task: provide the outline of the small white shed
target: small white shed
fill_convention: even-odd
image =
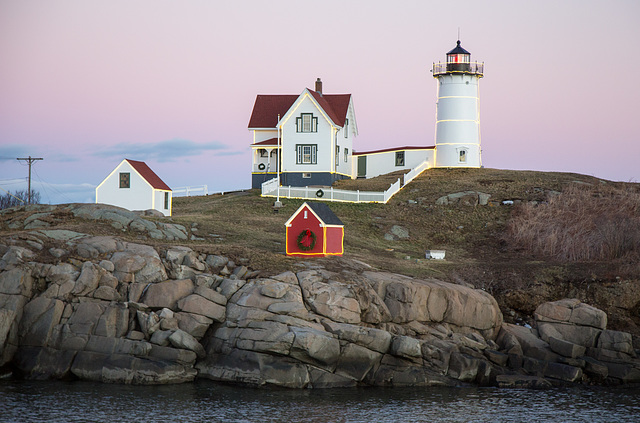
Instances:
[[[110,204],[130,210],[143,210],[154,209],[166,216],[171,216],[172,200],[172,191],[149,167],[145,162],[125,159],[96,187],[96,203]]]

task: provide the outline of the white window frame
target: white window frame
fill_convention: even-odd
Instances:
[[[404,167],[405,165],[405,151],[397,151],[395,154],[395,166],[398,167]]]
[[[348,128],[349,122],[348,117],[346,120],[345,118],[344,133],[344,137],[347,138],[348,138]]]
[[[468,150],[466,149],[459,149],[458,152],[458,162],[461,163],[467,163],[468,155]]]
[[[344,148],[344,161],[345,163],[348,162],[348,156],[349,150],[348,148]]]

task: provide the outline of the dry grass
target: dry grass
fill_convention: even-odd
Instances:
[[[383,269],[421,277],[436,276],[445,280],[457,280],[455,273],[460,266],[473,268],[510,263],[514,269],[531,259],[519,257],[504,246],[503,236],[513,211],[512,207],[499,205],[505,199],[525,202],[545,200],[550,192],[561,191],[575,181],[600,185],[599,179],[579,174],[487,169],[429,169],[397,194],[388,204],[366,204],[328,203],[337,216],[345,223],[345,257],[362,261]],[[283,199],[284,207],[276,214],[272,207],[274,198],[261,198],[257,190],[236,194],[174,199],[174,220],[188,227],[194,222],[198,224],[197,236],[205,238],[198,247],[209,251],[234,252],[250,259],[255,267],[274,272],[293,268],[299,260],[284,256],[285,222],[301,204],[303,200]],[[451,193],[471,190],[490,194],[492,203],[488,206],[435,205],[437,198]],[[339,181],[336,187],[366,190],[384,190],[402,174],[397,173],[368,180]],[[387,240],[385,236],[395,224],[409,230],[409,239]],[[447,261],[441,262],[424,260],[424,252],[429,249],[446,249]]]
[[[552,197],[547,204],[534,205],[530,204],[521,205],[508,226],[507,238],[512,245],[530,252],[567,261],[600,261],[622,259],[637,261],[640,257],[640,191],[636,187],[629,185],[621,188],[609,185],[592,185],[574,184],[564,190],[562,194]]]

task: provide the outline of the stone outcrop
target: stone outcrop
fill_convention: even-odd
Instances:
[[[582,382],[615,384],[640,382],[640,361],[633,347],[633,338],[630,333],[606,330],[607,318],[605,313],[576,299],[566,299],[542,304],[535,310],[535,328],[504,324],[497,340],[498,344],[509,354],[509,368],[521,371],[534,378],[515,382],[511,379],[505,379],[500,384],[506,386],[517,386],[526,385],[528,380],[532,386],[538,386],[540,377],[555,382]]]
[[[436,205],[442,205],[457,204],[470,206],[483,205],[487,205],[491,196],[490,194],[474,191],[464,191],[446,195],[441,197],[436,200]]]
[[[422,280],[391,273],[370,271],[336,273],[317,266],[266,277],[223,256],[202,254],[186,246],[153,247],[108,236],[96,236],[44,227],[5,237],[0,242],[0,368],[37,380],[75,378],[106,382],[146,384],[188,382],[198,377],[228,382],[296,388],[319,388],[365,386],[412,386],[472,384],[511,387],[544,387],[567,383],[631,383],[640,381],[640,365],[635,348],[639,343],[629,333],[607,330],[605,313],[575,299],[539,305],[533,327],[505,324],[495,299],[484,291],[431,279]],[[83,217],[108,215],[103,207],[76,206]],[[42,210],[30,223],[49,221],[55,208]],[[109,216],[124,226],[145,218],[124,218]],[[139,222],[136,226],[153,229],[150,224]]]

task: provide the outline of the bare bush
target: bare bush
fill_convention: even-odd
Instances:
[[[507,227],[506,241],[514,247],[523,249],[531,253],[552,257],[565,261],[609,260],[622,258],[637,259],[640,254],[640,193],[636,187],[617,188],[613,186],[594,186],[574,184],[568,187],[563,193],[552,198],[545,204],[525,204],[518,206]]]
[[[27,190],[16,190],[14,193],[8,192],[1,196],[0,197],[0,210],[17,206],[24,205],[28,204],[28,198],[29,198]],[[40,193],[31,189],[31,204],[40,204]]]

